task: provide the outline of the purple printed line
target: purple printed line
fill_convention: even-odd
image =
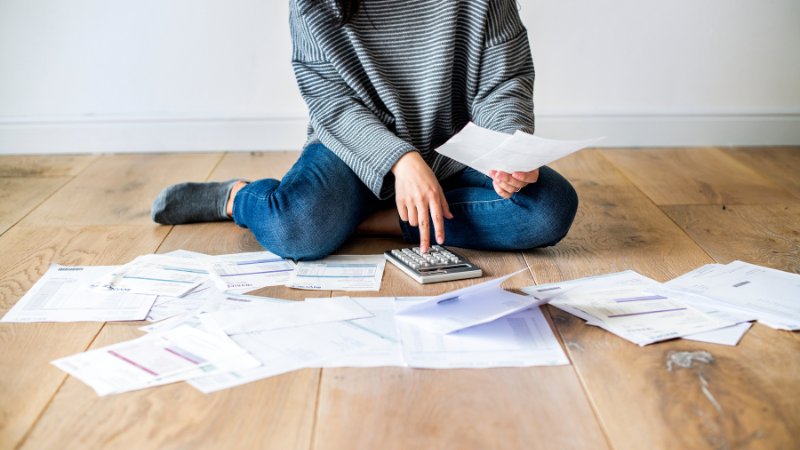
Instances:
[[[684,307],[685,308],[678,308],[662,310],[655,311],[651,311],[635,313],[619,314],[614,315],[610,315],[607,317],[612,318],[642,315],[658,313],[669,312],[689,309]]]
[[[281,258],[276,258],[274,259],[268,259],[249,261],[241,262],[237,262],[236,265],[249,265],[263,263],[276,262],[285,261]]]
[[[141,365],[112,350],[107,351],[112,355],[138,368],[154,376],[158,376],[157,373]]]
[[[562,288],[558,287],[549,287],[551,288],[546,288],[537,290],[536,292],[545,292],[554,290],[558,290]]]
[[[200,364],[200,362],[192,359],[185,355],[175,351],[170,348],[166,347],[165,346],[164,350],[175,355],[192,363],[196,365]]]
[[[292,271],[293,269],[289,268],[291,269],[285,269],[266,271],[253,272],[247,273],[225,274],[219,275],[222,277],[243,276],[248,275],[265,274],[270,273],[275,273]]]
[[[658,295],[652,295],[650,296],[645,296],[625,298],[614,299],[614,301],[619,303],[622,302],[643,301],[654,300],[661,300],[666,299],[666,297]]]

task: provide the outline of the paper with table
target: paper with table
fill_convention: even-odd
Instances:
[[[483,128],[471,122],[435,151],[490,176],[490,170],[500,170],[508,173],[531,171],[584,148],[593,146],[604,138],[565,141],[541,138],[519,131],[511,135]]]
[[[54,365],[88,384],[100,395],[125,392],[212,374],[221,371],[240,370],[255,367],[261,364],[224,334],[212,333],[189,326],[182,326],[165,332],[149,334],[137,339],[89,351],[53,361]]]
[[[89,321],[128,321],[145,319],[157,299],[155,295],[136,294],[124,291],[100,291],[88,288],[92,281],[107,276],[118,268],[111,266],[68,266],[52,265],[48,270],[2,319],[3,322],[66,322]]]
[[[588,324],[597,326],[639,345],[646,345],[661,341],[727,328],[748,320],[746,316],[734,315],[708,307],[702,297],[668,288],[660,283],[632,271],[624,272],[526,288],[522,290],[533,295],[546,293],[552,295],[558,294],[550,300],[551,305],[584,319]]]
[[[315,261],[306,261],[298,262],[286,286],[298,289],[317,290],[377,291],[379,291],[386,260],[383,255],[336,255]]]
[[[800,330],[800,275],[738,261],[734,261],[726,265],[716,264],[704,266],[666,283],[670,287],[704,296],[718,308],[737,314],[747,315],[772,328],[787,330]]]

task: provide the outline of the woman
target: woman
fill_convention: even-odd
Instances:
[[[240,226],[250,228],[265,249],[295,260],[315,260],[334,252],[353,232],[397,234],[426,251],[432,242],[476,249],[517,250],[554,245],[565,236],[575,215],[578,199],[570,183],[550,168],[511,174],[493,171],[491,178],[433,151],[470,122],[503,133],[534,132],[533,97],[534,70],[527,35],[513,0],[291,0],[290,11],[294,69],[298,86],[310,110],[309,138],[298,161],[282,180],[266,179],[248,183],[237,179],[222,183],[183,183],[166,188],[153,203],[152,219],[163,224],[233,219]]]

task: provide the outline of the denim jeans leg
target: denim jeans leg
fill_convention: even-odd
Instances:
[[[249,228],[263,247],[280,256],[300,260],[315,260],[333,253],[356,229],[365,218],[379,207],[380,202],[342,160],[321,144],[312,144],[305,148],[299,159],[282,180],[266,179],[251,182],[237,193],[233,206],[233,219],[240,226]]]
[[[445,220],[445,244],[457,247],[492,250],[521,250],[555,245],[565,236],[575,218],[578,202],[577,195],[570,183],[554,170],[546,166],[541,168],[538,181],[525,187],[509,199],[503,199],[493,190],[491,178],[470,168],[465,169],[442,183],[450,209],[454,216],[453,220]],[[419,243],[419,230],[402,222],[404,237],[409,242]],[[433,228],[430,242],[434,242]]]

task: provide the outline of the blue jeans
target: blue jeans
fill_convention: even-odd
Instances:
[[[347,240],[367,217],[380,210],[395,207],[394,200],[379,200],[337,156],[321,144],[312,144],[305,148],[299,159],[282,180],[264,179],[249,183],[236,194],[233,206],[233,219],[239,226],[249,228],[262,246],[280,256],[297,260],[315,260],[331,254]],[[525,187],[509,199],[503,199],[494,192],[491,178],[469,167],[441,182],[454,219],[445,219],[445,245],[466,248],[493,250],[521,250],[554,245],[565,236],[574,218],[578,202],[577,195],[568,181],[549,167],[541,167],[538,181]],[[419,244],[419,230],[405,222],[400,222],[404,239],[413,244]],[[435,242],[434,231],[431,225],[431,242]]]

